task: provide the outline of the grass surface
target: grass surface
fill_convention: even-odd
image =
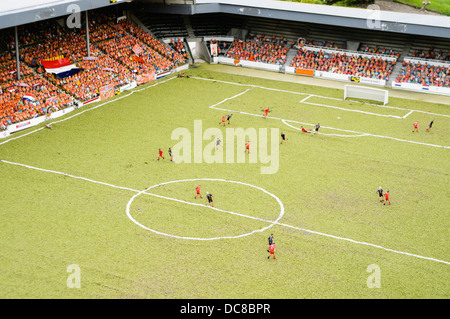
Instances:
[[[448,298],[450,294],[447,282],[450,272],[449,264],[385,250],[345,240],[350,239],[448,262],[450,255],[447,239],[449,234],[449,150],[372,136],[350,138],[305,134],[276,120],[234,112],[230,128],[279,128],[289,138],[280,148],[280,165],[277,174],[260,175],[261,163],[172,163],[167,160],[156,161],[158,147],[166,152],[178,142],[170,139],[173,129],[186,126],[192,133],[194,120],[202,120],[203,129],[217,127],[224,112],[208,108],[251,87],[190,78],[160,79],[115,98],[113,102],[54,125],[54,130],[45,129],[0,145],[0,159],[86,178],[91,181],[0,162],[3,208],[0,213],[3,227],[0,236],[0,297],[5,298],[267,298],[268,273],[271,274],[271,298]],[[264,231],[237,238],[214,240],[184,240],[161,235],[139,227],[126,216],[126,207],[135,192],[163,182],[201,178],[225,179],[254,185],[278,196],[286,211],[279,224]],[[239,236],[268,226],[280,214],[280,207],[273,197],[253,187],[220,181],[188,181],[151,188],[150,193],[207,206],[206,190],[214,194],[215,207],[233,214],[144,194],[137,196],[130,206],[130,213],[138,222],[155,231],[177,236],[205,238]],[[425,143],[449,146],[450,118],[414,112],[405,119],[389,118],[301,103],[306,93],[342,99],[342,90],[219,73],[194,67],[184,73],[192,76],[297,92],[303,95],[252,87],[247,93],[216,106],[225,109],[260,114],[266,106],[272,107],[269,116],[307,123],[321,123],[323,133],[339,133],[334,127]],[[404,111],[311,96],[309,102],[383,114],[405,115]],[[388,105],[450,115],[449,106],[391,98]],[[70,264],[77,264],[81,271],[81,289],[69,289],[66,284]],[[369,289],[367,266],[377,264],[381,270],[381,289]],[[277,260],[267,260],[267,237],[273,232],[277,246]],[[381,205],[375,192],[380,185],[391,192],[392,206]],[[202,184],[203,199],[194,199],[197,184]],[[411,132],[412,122],[420,120],[419,134]],[[424,130],[432,117],[436,121],[430,133]],[[69,116],[96,106],[96,104],[71,112]],[[13,138],[31,131],[17,133]]]
[[[427,10],[434,11],[442,14],[449,15],[450,15],[450,5],[449,1],[445,0],[432,0],[430,4],[426,7]],[[422,8],[422,4],[423,0],[394,0],[397,2],[411,5],[417,8]]]

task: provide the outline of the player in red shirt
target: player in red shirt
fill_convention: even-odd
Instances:
[[[388,191],[384,193],[385,199],[385,200],[384,204],[385,206],[388,201],[389,205],[391,204],[390,199],[389,189]]]
[[[202,196],[200,192],[201,185],[198,185],[196,188],[196,193],[197,193],[195,197],[196,200],[197,196],[201,196],[199,197],[202,198]]]
[[[163,152],[160,148],[159,150],[159,153],[158,160],[160,160],[161,156],[164,160]]]
[[[311,130],[309,129],[307,129],[302,126],[301,127],[302,132],[309,133],[310,133]]]
[[[418,132],[418,123],[419,123],[417,120],[415,123],[414,121],[413,127],[414,125],[412,133],[413,132],[415,131]]]
[[[269,108],[266,108],[264,111],[264,118],[266,118],[268,114],[269,110]]]
[[[267,257],[269,260],[272,255],[274,260],[275,258],[276,260],[275,256],[275,244],[273,241],[272,243],[269,247],[268,252],[269,250],[269,256]]]
[[[219,124],[223,124],[225,127],[226,123],[227,115],[223,115],[222,120]]]
[[[250,145],[250,141],[246,143],[245,144],[245,152],[249,151],[247,152],[250,153],[249,149]]]

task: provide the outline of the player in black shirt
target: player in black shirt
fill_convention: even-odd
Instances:
[[[315,130],[314,134],[317,134],[320,128],[320,123],[319,123],[315,126]]]
[[[228,124],[230,124],[230,120],[232,116],[232,114],[229,114],[227,117]]]
[[[169,148],[168,152],[171,159],[169,160],[173,162],[173,157],[171,148],[169,146]]]
[[[274,241],[273,234],[273,232],[268,238],[268,242],[269,246],[272,245],[273,241]]]
[[[218,146],[222,147],[221,142],[221,141],[218,137],[216,140],[216,150],[220,147]]]
[[[287,139],[284,133],[282,132],[281,131],[281,135],[282,141],[281,139],[281,144],[283,144],[283,141],[286,140],[287,140]]]
[[[434,122],[434,120],[432,120],[429,124],[429,128],[428,126],[427,131],[429,131],[431,129]]]
[[[381,185],[377,191],[379,195],[380,201],[381,202],[383,202],[383,191],[381,187]]]
[[[213,195],[208,192],[207,191],[207,196],[206,196],[208,200],[208,202],[210,205],[211,206],[215,207],[214,206],[213,199],[212,200]]]
[[[273,233],[268,237],[268,241],[269,249],[268,247],[267,252],[269,252],[270,245],[271,246],[274,242]]]

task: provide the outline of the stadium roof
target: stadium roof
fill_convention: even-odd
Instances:
[[[145,4],[150,12],[185,14],[224,13],[258,17],[279,19],[340,26],[384,31],[446,38],[450,38],[450,17],[433,15],[417,14],[343,7],[297,3],[284,1],[264,0],[195,0],[191,1],[163,0],[166,4],[162,4],[160,0],[137,0],[140,4]],[[186,3],[192,2],[192,4],[174,4],[179,2]]]
[[[370,10],[354,8],[296,3],[284,1],[262,0],[137,0],[150,12],[188,14],[224,13],[304,22],[392,32],[439,37],[444,38],[450,38],[450,17],[442,16]],[[132,0],[0,0],[0,29],[67,15],[73,12],[69,6],[74,5],[78,6],[80,12],[132,1]]]
[[[113,1],[107,0],[0,0],[0,29],[21,25],[62,16],[66,16],[73,13],[73,8],[76,8],[81,12],[88,10],[96,9],[125,2],[130,2],[130,0],[117,0]],[[71,7],[69,5],[74,5],[79,7]]]

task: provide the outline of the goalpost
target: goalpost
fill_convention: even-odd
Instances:
[[[388,91],[386,90],[368,87],[352,85],[345,85],[344,90],[344,101],[348,98],[354,98],[372,100],[382,102],[385,106],[388,102]]]

